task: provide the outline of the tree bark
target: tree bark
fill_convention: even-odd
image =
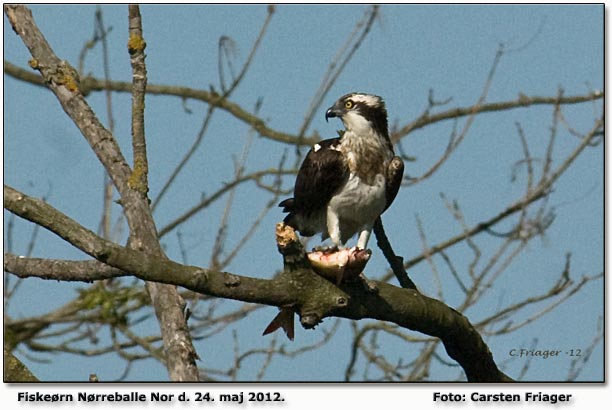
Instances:
[[[6,209],[55,233],[99,261],[144,280],[181,286],[198,293],[219,297],[292,309],[300,316],[302,325],[307,328],[315,327],[323,318],[335,316],[356,320],[368,318],[393,322],[405,328],[440,338],[450,356],[462,366],[469,382],[493,382],[512,381],[509,377],[498,369],[488,348],[478,333],[464,316],[440,301],[429,298],[412,289],[402,289],[383,282],[370,281],[374,291],[366,289],[361,282],[343,284],[338,287],[314,273],[309,267],[303,247],[291,229],[282,224],[277,225],[277,245],[283,256],[285,271],[279,278],[270,280],[259,279],[180,264],[160,256],[124,247],[103,239],[42,201],[31,198],[5,185],[4,193]],[[26,271],[28,258],[5,258],[5,269],[10,272],[18,271],[16,261],[21,262],[21,271]]]
[[[39,381],[24,364],[5,348],[4,349],[4,383],[9,383],[40,382]]]
[[[108,173],[121,197],[121,203],[130,229],[129,248],[141,250],[165,258],[158,239],[156,229],[149,206],[146,183],[140,179],[144,166],[141,162],[134,164],[134,170],[130,169],[114,137],[99,121],[81,93],[78,72],[66,62],[57,57],[36,25],[29,9],[20,5],[5,5],[4,10],[14,30],[20,37],[32,55],[30,66],[40,72],[47,86],[55,95],[66,113],[77,126]],[[146,284],[159,321],[163,339],[168,370],[171,379],[177,381],[195,381],[199,379],[195,360],[197,356],[190,337],[184,315],[184,301],[173,286],[157,284]]]

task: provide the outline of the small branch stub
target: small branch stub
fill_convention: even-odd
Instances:
[[[306,253],[294,229],[282,222],[276,224],[276,239],[278,251],[283,255],[284,266],[285,270],[291,272],[299,269],[310,268],[310,264],[306,256]]]
[[[279,252],[284,255],[295,252],[297,246],[298,250],[299,248],[299,239],[294,229],[283,222],[276,223],[276,240]]]
[[[239,286],[241,282],[240,277],[229,273],[225,281],[225,286],[230,287],[235,287]]]

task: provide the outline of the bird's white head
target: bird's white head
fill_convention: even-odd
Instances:
[[[374,95],[362,93],[350,93],[341,97],[327,110],[325,115],[326,119],[337,117],[341,119],[344,124],[346,129],[360,135],[373,131],[382,137],[388,139],[387,113],[384,101],[381,97]]]

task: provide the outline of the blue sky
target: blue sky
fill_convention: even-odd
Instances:
[[[486,101],[514,100],[520,95],[555,96],[561,86],[566,95],[585,94],[594,89],[603,89],[603,6],[385,5],[369,36],[326,97],[308,132],[331,138],[342,124],[324,121],[324,110],[340,96],[351,91],[373,92],[386,98],[390,124],[405,124],[422,114],[430,88],[438,100],[453,99],[442,110],[476,103],[500,42],[509,50],[499,65]],[[462,232],[440,199],[440,192],[459,203],[470,226],[499,212],[522,194],[523,184],[510,182],[513,163],[522,157],[515,123],[520,122],[535,157],[544,155],[552,121],[551,106],[479,116],[458,151],[433,177],[416,186],[402,189],[396,203],[384,216],[388,234],[398,253],[408,258],[422,253],[416,218],[422,220],[430,245]],[[48,202],[92,230],[97,228],[101,207],[102,170],[91,150],[49,92],[4,77],[4,183],[33,196],[48,196]],[[261,115],[275,130],[296,133],[329,62],[367,8],[363,5],[279,5],[249,73],[231,98],[250,112],[261,97]],[[572,252],[572,274],[575,279],[603,271],[603,150],[601,146],[586,150],[560,182],[550,200],[558,216],[544,239],[535,239],[496,284],[496,292],[466,314],[475,323],[491,310],[551,284],[563,269],[565,252]],[[230,35],[237,47],[237,65],[244,60],[266,16],[266,5],[217,6],[175,6],[143,5],[142,9],[149,83],[218,89],[217,48],[219,36]],[[213,192],[232,178],[232,161],[241,151],[249,132],[247,126],[218,111],[198,152],[155,212],[158,227],[162,227],[196,203],[203,194]],[[486,339],[496,359],[512,375],[519,372],[524,362],[508,358],[508,350],[527,346],[536,338],[541,349],[587,349],[603,313],[603,286],[600,280],[536,323],[504,337]],[[198,131],[207,106],[191,100],[186,103],[193,113],[187,113],[179,99],[147,96],[146,127],[150,168],[151,197],[155,197]],[[32,5],[35,19],[58,56],[76,65],[82,45],[92,36],[95,6]],[[279,359],[269,370],[271,380],[341,380],[349,352],[349,339],[306,354],[295,361]],[[227,270],[247,276],[269,277],[282,265],[274,246],[273,227],[282,215],[274,208]],[[45,312],[72,299],[78,286],[32,280],[25,281],[8,310],[14,318]],[[450,121],[410,133],[402,142],[404,150],[417,160],[406,164],[407,175],[420,176],[441,154],[454,124]],[[43,379],[84,380],[93,371],[106,381],[119,377],[123,368],[107,358],[86,359],[80,375],[63,356],[51,356],[48,364],[23,359]],[[190,250],[188,264],[206,265],[224,200],[179,228]],[[105,25],[113,27],[109,40],[111,79],[130,81],[129,59],[126,52],[127,10],[125,6],[103,6]],[[270,198],[251,185],[238,189],[228,241],[237,241]],[[247,322],[238,322],[213,341],[222,345],[232,341],[232,331],[238,332],[244,347],[266,345],[259,334],[276,309],[264,307]],[[247,172],[276,166],[284,155],[293,156],[293,147],[254,137],[246,166]],[[130,95],[113,95],[116,137],[130,159]],[[73,259],[84,256],[46,232],[40,232],[34,256]],[[564,108],[564,115],[578,131],[587,132],[601,108],[601,102]],[[527,376],[529,380],[556,380],[568,373],[569,359],[534,362]],[[4,58],[25,68],[30,55],[4,19]],[[427,295],[437,292],[430,265],[422,262],[411,271],[412,278]],[[166,380],[166,373],[159,363],[139,362],[129,379]],[[441,260],[437,261],[446,302],[453,307],[462,297]],[[600,343],[579,380],[602,380],[603,347]],[[14,253],[24,253],[33,228],[26,223],[17,221],[12,240]],[[578,139],[561,132],[555,146],[557,162],[574,149]],[[196,345],[204,363],[219,363],[232,358],[233,351],[212,352]],[[468,265],[472,255],[464,244],[447,251],[460,268]],[[84,71],[102,77],[100,48],[89,54]],[[182,260],[175,230],[162,239],[170,258]],[[316,332],[298,329],[293,349],[312,342],[321,336]],[[410,347],[384,338],[389,356],[411,355]],[[103,93],[87,97],[103,122],[107,122]],[[366,272],[383,272],[387,266],[377,249]],[[259,367],[254,360],[241,374],[247,381]],[[482,236],[477,242],[488,253],[496,244]],[[343,321],[340,330],[350,334],[348,321]],[[334,322],[328,319],[321,328],[329,329]],[[316,363],[342,363],[323,368]],[[506,220],[498,230],[512,227]],[[230,301],[225,308],[239,306]]]

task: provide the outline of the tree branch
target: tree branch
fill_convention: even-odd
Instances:
[[[261,178],[269,175],[296,174],[296,170],[270,169],[265,169],[248,174],[242,175],[230,182],[226,183],[220,188],[212,194],[201,199],[200,202],[178,216],[166,225],[159,229],[159,236],[160,238],[166,235],[188,220],[199,212],[207,207],[227,193],[231,191],[241,184],[248,181],[253,181],[257,184],[261,179]]]
[[[128,51],[130,55],[133,75],[132,100],[132,142],[134,159],[133,170],[128,183],[131,189],[138,194],[129,198],[129,204],[134,204],[137,212],[132,213],[126,212],[126,216],[131,227],[128,244],[130,248],[139,249],[155,254],[165,259],[166,257],[160,245],[156,228],[149,205],[148,192],[148,164],[144,128],[145,93],[147,82],[144,50],[146,45],[143,35],[141,16],[138,5],[128,5],[129,30]],[[145,284],[151,298],[160,327],[165,349],[166,366],[171,380],[178,381],[199,381],[199,374],[195,361],[198,356],[193,345],[184,313],[186,303],[174,287],[150,281]]]
[[[147,94],[152,95],[173,96],[183,99],[193,99],[221,109],[229,113],[239,120],[249,125],[262,136],[271,140],[292,145],[298,144],[309,147],[322,139],[316,132],[299,139],[294,135],[276,130],[267,126],[264,120],[243,108],[239,105],[230,101],[222,95],[212,91],[200,90],[186,87],[157,84],[147,84]],[[132,83],[121,81],[107,81],[88,76],[82,79],[80,84],[81,94],[86,95],[92,92],[108,90],[118,92],[131,93]],[[39,76],[5,61],[4,66],[5,73],[34,85],[46,86],[45,80]]]
[[[522,198],[498,214],[487,220],[478,224],[456,236],[440,243],[430,248],[427,255],[422,254],[411,259],[405,262],[404,267],[408,269],[424,260],[427,256],[431,256],[444,250],[468,238],[487,230],[502,220],[516,213],[521,211],[530,204],[548,195],[549,191],[553,184],[565,171],[573,162],[576,158],[586,147],[590,146],[593,140],[598,137],[603,126],[603,119],[599,119],[595,123],[591,130],[585,134],[579,145],[568,156],[548,177],[543,177],[542,182]],[[389,280],[392,276],[386,275],[382,280]]]
[[[147,82],[147,76],[144,51],[146,47],[146,43],[143,36],[141,16],[138,6],[134,5],[128,6],[129,14],[129,33],[128,48],[132,69],[132,119],[131,123],[132,135],[133,163],[133,171],[129,182],[133,189],[137,190],[145,197],[148,191],[148,163],[146,151],[146,146],[144,124],[145,95]]]
[[[397,141],[408,134],[418,129],[434,123],[476,114],[509,110],[517,108],[524,108],[536,105],[567,105],[578,104],[604,98],[604,91],[594,91],[588,94],[584,95],[558,97],[530,96],[520,93],[516,100],[496,102],[456,108],[431,115],[427,112],[420,117],[404,126],[394,133],[391,137],[393,141]]]
[[[209,104],[204,121],[194,141],[183,157],[167,179],[152,204],[152,209],[155,210],[157,206],[180,173],[193,156],[203,141],[206,131],[213,117],[216,106]],[[275,7],[271,4],[268,8],[268,13],[258,36],[239,74],[232,82],[226,91],[223,81],[221,68],[220,73],[221,88],[224,90],[220,98],[223,100],[227,100],[242,81],[249,68],[262,41],[275,11]],[[219,64],[221,64],[221,55],[219,58]],[[222,42],[220,40],[220,48]]]
[[[121,202],[130,230],[129,247],[138,249],[164,257],[159,241],[146,194],[148,187],[138,178],[139,183],[134,183],[134,176],[138,174],[140,164],[136,163],[134,172],[130,169],[114,137],[98,120],[82,94],[77,71],[66,62],[59,59],[55,54],[38,28],[29,9],[20,5],[5,5],[4,10],[14,30],[20,37],[32,55],[29,66],[39,70],[46,84],[55,95],[66,113],[77,126],[105,168],[121,196]],[[196,356],[183,315],[184,301],[173,287],[154,284],[147,287],[159,320],[169,365],[168,369],[172,380],[198,380],[198,372],[195,363]],[[131,53],[144,50],[144,40],[131,36],[127,46]],[[75,222],[67,218],[66,222],[76,228],[83,228]],[[130,27],[136,27],[139,23],[131,18]],[[93,232],[89,231],[89,239],[93,240]],[[67,235],[74,238],[77,234],[73,232]],[[136,19],[133,6],[131,16]],[[139,147],[141,158],[145,152]],[[144,133],[142,139],[138,144],[144,143]],[[145,73],[140,69],[139,76]]]
[[[40,381],[24,364],[5,348],[3,354],[4,360],[4,383],[21,383],[26,382],[31,383]]]
[[[522,93],[516,100],[495,102],[477,105],[453,108],[436,114],[427,113],[405,125],[391,135],[392,142],[396,142],[412,132],[431,124],[474,114],[502,111],[539,105],[553,105],[557,104],[568,105],[576,104],[603,99],[606,94],[602,91],[594,91],[585,95],[565,96],[560,99],[556,97],[536,96],[528,96]],[[316,133],[300,138],[296,135],[279,131],[267,126],[263,120],[234,103],[213,92],[183,87],[158,84],[148,84],[147,93],[153,95],[175,96],[180,98],[197,100],[225,110],[236,118],[251,126],[262,136],[275,141],[292,145],[311,146],[322,138]],[[102,91],[109,89],[116,92],[131,92],[131,86],[130,82],[112,81],[106,81],[92,77],[87,77],[81,80],[82,93],[86,95],[91,92]],[[15,65],[5,60],[4,65],[4,72],[13,77],[31,84],[43,86],[45,82],[41,77]]]
[[[410,278],[404,268],[402,257],[396,255],[392,248],[384,230],[381,217],[378,217],[375,222],[374,227],[374,231],[377,241],[379,247],[383,253],[402,288],[417,289],[416,285],[414,283]]]
[[[478,333],[463,315],[441,302],[427,297],[414,290],[398,288],[383,282],[375,282],[377,292],[367,292],[360,283],[346,283],[339,288],[312,272],[308,264],[303,248],[295,234],[287,236],[283,223],[277,229],[277,241],[285,262],[285,273],[276,279],[270,280],[253,278],[179,264],[162,257],[120,246],[104,239],[83,227],[48,204],[21,193],[5,185],[4,190],[4,205],[7,210],[44,227],[101,262],[145,280],[177,285],[202,294],[281,307],[289,306],[300,314],[302,323],[306,327],[313,327],[324,317],[336,316],[352,319],[369,318],[393,322],[403,327],[438,337],[442,340],[449,355],[464,368],[468,381],[509,381],[510,379],[498,369],[488,348]]]
[[[41,279],[65,281],[70,281],[91,282],[97,280],[107,279],[129,275],[119,269],[107,265],[96,260],[84,261],[74,261],[40,258],[21,257],[10,253],[4,253],[4,270],[12,273],[20,278],[37,277]]]

